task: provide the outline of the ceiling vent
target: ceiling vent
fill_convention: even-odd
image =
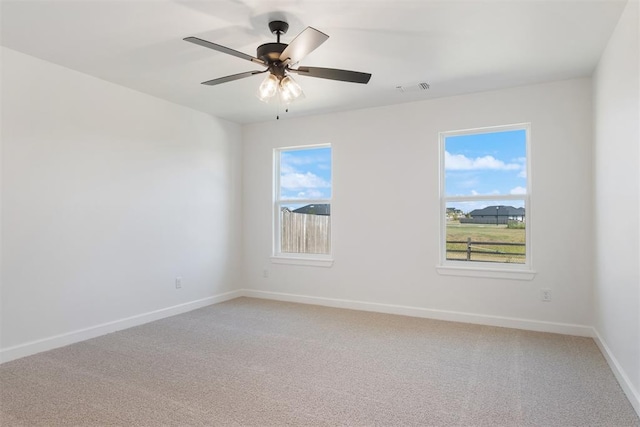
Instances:
[[[411,92],[415,92],[427,90],[431,87],[430,86],[429,84],[425,82],[415,84],[403,85],[396,86],[396,90],[402,93]]]

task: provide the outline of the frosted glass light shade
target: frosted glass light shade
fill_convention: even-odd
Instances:
[[[257,96],[261,101],[268,102],[269,99],[275,95],[278,89],[278,85],[279,83],[278,78],[274,75],[270,73],[262,82],[258,89]]]
[[[285,76],[280,83],[280,93],[282,101],[287,104],[304,95],[302,90],[295,80],[289,76]]]

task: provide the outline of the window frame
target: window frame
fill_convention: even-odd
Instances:
[[[315,144],[295,146],[277,147],[273,149],[273,162],[272,217],[272,250],[271,263],[301,265],[321,267],[331,267],[333,263],[333,249],[334,245],[333,226],[333,206],[332,202],[334,194],[334,173],[333,150],[331,143],[324,143],[320,144]],[[281,168],[280,161],[282,152],[315,149],[320,149],[322,148],[330,148],[331,168],[331,197],[327,198],[307,199],[284,199],[280,197],[280,188]],[[328,254],[295,253],[281,252],[281,217],[280,212],[282,204],[290,204],[292,203],[305,205],[310,204],[330,204],[329,225],[330,233],[329,237],[330,241]]]
[[[522,280],[532,280],[536,273],[533,267],[533,258],[531,234],[532,227],[532,211],[531,142],[531,123],[517,123],[515,124],[503,125],[439,132],[439,168],[440,230],[439,237],[440,257],[437,272],[444,275],[499,278]],[[525,141],[526,159],[526,194],[510,195],[480,195],[446,196],[446,180],[445,159],[446,139],[449,137],[500,132],[524,129],[526,137]],[[525,263],[521,264],[497,262],[483,262],[447,260],[446,240],[447,236],[447,218],[446,211],[447,203],[458,201],[509,201],[512,200],[524,200],[526,215],[525,240]]]

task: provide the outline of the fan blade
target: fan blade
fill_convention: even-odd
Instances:
[[[308,27],[300,33],[285,49],[280,56],[280,61],[290,64],[296,64],[314,50],[327,40],[329,36],[311,27]]]
[[[263,60],[221,45],[216,44],[196,37],[188,37],[183,39],[183,40],[205,47],[224,53],[243,59],[266,66],[267,65]]]
[[[299,67],[296,69],[289,69],[289,71],[295,72],[301,75],[304,75],[312,77],[328,79],[348,82],[365,84],[368,83],[372,75],[368,73],[337,69],[314,67]]]
[[[268,70],[262,71],[252,71],[240,73],[207,81],[201,83],[204,85],[209,85],[211,86],[236,80],[267,72]]]

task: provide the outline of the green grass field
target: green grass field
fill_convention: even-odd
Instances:
[[[447,224],[447,241],[457,241],[466,243],[447,243],[447,259],[453,259],[466,260],[467,256],[467,239],[471,237],[472,245],[471,261],[477,261],[516,263],[525,263],[525,246],[494,245],[482,244],[486,242],[517,243],[525,244],[525,229],[510,229],[505,225],[475,224],[461,224],[457,221],[449,221]],[[454,250],[459,250],[465,252],[451,252]],[[491,252],[501,252],[498,254]]]

